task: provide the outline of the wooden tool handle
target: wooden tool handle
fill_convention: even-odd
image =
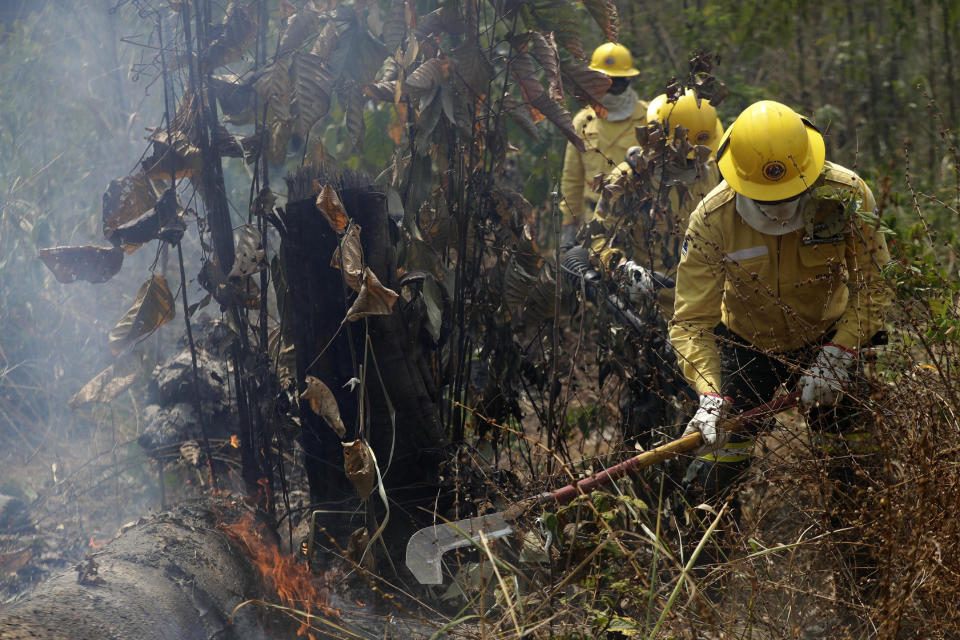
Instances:
[[[701,433],[693,433],[636,456],[582,480],[549,493],[541,494],[530,500],[540,503],[551,501],[561,504],[567,503],[580,494],[586,494],[615,480],[678,454],[697,448],[701,443]],[[743,428],[745,423],[773,415],[796,405],[799,398],[799,393],[793,392],[750,410],[724,420],[722,426],[726,431],[735,432]],[[517,507],[529,501],[524,501],[514,506]]]

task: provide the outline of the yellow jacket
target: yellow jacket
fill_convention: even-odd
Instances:
[[[655,213],[649,203],[639,204],[639,210],[628,212],[623,209],[630,200],[630,180],[626,180],[624,193],[627,197],[618,205],[619,196],[603,199],[602,207],[598,207],[592,231],[590,246],[600,262],[608,271],[613,269],[621,259],[626,259],[675,279],[682,241],[690,214],[720,181],[720,175],[715,162],[711,157],[706,164],[706,170],[697,181],[687,186],[688,193],[680,203],[680,196],[675,188],[670,188],[661,201],[662,213]],[[664,315],[668,319],[673,315],[674,289],[662,289],[658,298]],[[613,183],[620,181],[621,177],[634,175],[628,162],[622,162],[608,175],[608,182]]]
[[[567,143],[561,180],[561,195],[560,206],[563,224],[588,220],[592,217],[591,208],[587,207],[586,200],[595,205],[600,196],[594,192],[594,178],[599,174],[606,174],[625,159],[627,149],[637,144],[635,127],[646,124],[647,102],[638,99],[633,115],[623,121],[611,122],[598,116],[592,107],[584,108],[574,116],[573,124],[578,136],[584,140],[586,151],[582,153],[571,143]]]
[[[777,352],[790,351],[817,341],[827,330],[836,329],[832,342],[852,350],[868,343],[872,335],[882,328],[884,314],[892,299],[892,291],[882,280],[881,269],[890,259],[884,238],[868,220],[875,211],[875,199],[866,184],[852,171],[827,162],[803,208],[805,228],[779,236],[760,233],[746,224],[735,209],[735,192],[722,181],[691,215],[679,265],[675,312],[669,333],[685,376],[699,393],[721,391],[720,359],[713,331],[719,322],[761,349]]]

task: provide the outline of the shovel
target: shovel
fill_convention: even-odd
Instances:
[[[441,559],[446,551],[479,543],[481,533],[487,539],[499,538],[510,534],[514,530],[509,523],[535,505],[564,504],[581,494],[587,494],[618,479],[681,453],[697,448],[701,443],[700,433],[693,433],[636,456],[582,480],[551,492],[545,492],[517,503],[504,511],[453,522],[435,524],[419,530],[411,536],[406,549],[406,566],[421,584],[442,584]],[[800,394],[794,392],[732,417],[724,421],[723,428],[731,432],[740,431],[745,421],[753,421],[774,415],[796,405]]]

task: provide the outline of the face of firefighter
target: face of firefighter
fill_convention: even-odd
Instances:
[[[608,94],[617,95],[623,94],[630,86],[630,77],[613,77],[611,85],[607,92]]]

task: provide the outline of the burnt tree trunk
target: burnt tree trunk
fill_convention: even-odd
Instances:
[[[302,390],[307,374],[323,380],[335,395],[350,440],[359,434],[357,393],[344,387],[351,378],[359,377],[364,350],[364,319],[337,330],[356,294],[344,284],[340,271],[329,266],[339,239],[316,207],[313,183],[333,185],[351,218],[363,228],[360,235],[365,261],[384,285],[398,292],[396,232],[388,216],[384,190],[354,173],[345,176],[315,175],[316,169],[306,169],[288,180],[290,202],[281,218],[281,258],[285,271],[297,359],[297,380]],[[365,383],[370,404],[370,443],[385,474],[384,485],[392,504],[402,508],[391,508],[390,538],[398,544],[417,525],[417,504],[432,506],[437,497],[439,468],[448,444],[440,422],[419,327],[409,327],[399,309],[401,298],[391,315],[367,318],[379,376],[371,360]],[[319,509],[359,511],[357,494],[344,476],[342,446],[336,434],[315,413],[301,406],[304,445],[312,499]],[[340,520],[340,531],[358,526],[359,518]],[[396,427],[392,426],[384,391],[395,409]],[[328,522],[337,522],[337,518],[324,518]]]

